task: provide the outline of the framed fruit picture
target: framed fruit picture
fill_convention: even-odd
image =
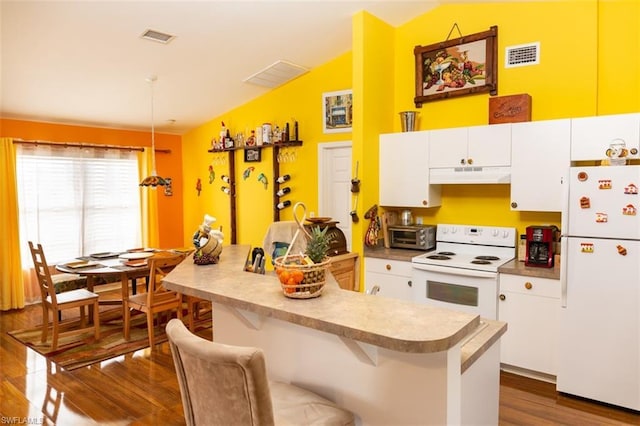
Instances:
[[[497,26],[492,26],[490,30],[425,46],[415,46],[414,51],[415,58],[416,94],[414,101],[416,107],[421,107],[424,102],[477,93],[488,92],[492,95],[497,95]]]

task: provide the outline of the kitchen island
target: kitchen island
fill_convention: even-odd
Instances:
[[[270,379],[293,383],[317,392],[356,413],[359,424],[497,424],[499,384],[499,339],[506,329],[506,323],[481,319],[473,315],[339,289],[330,274],[322,296],[314,299],[301,300],[285,298],[275,274],[262,275],[242,271],[251,247],[247,245],[225,246],[218,264],[200,266],[188,258],[165,278],[165,287],[213,301],[214,340],[222,343],[259,347],[264,350]]]

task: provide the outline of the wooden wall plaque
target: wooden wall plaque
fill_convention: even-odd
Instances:
[[[527,94],[519,94],[510,96],[490,97],[489,100],[489,124],[495,124],[531,121],[531,96]]]

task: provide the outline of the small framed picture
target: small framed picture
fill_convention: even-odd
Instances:
[[[323,93],[323,133],[331,133],[352,132],[352,90],[342,90],[344,91],[327,92]]]
[[[261,149],[259,148],[251,148],[249,149],[245,149],[244,152],[244,161],[247,162],[260,162],[261,160]]]

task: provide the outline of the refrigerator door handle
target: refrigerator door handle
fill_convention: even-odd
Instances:
[[[560,263],[560,273],[561,295],[561,307],[566,309],[567,305],[567,271],[568,245],[568,238],[565,236],[561,236],[561,252],[564,259]]]

